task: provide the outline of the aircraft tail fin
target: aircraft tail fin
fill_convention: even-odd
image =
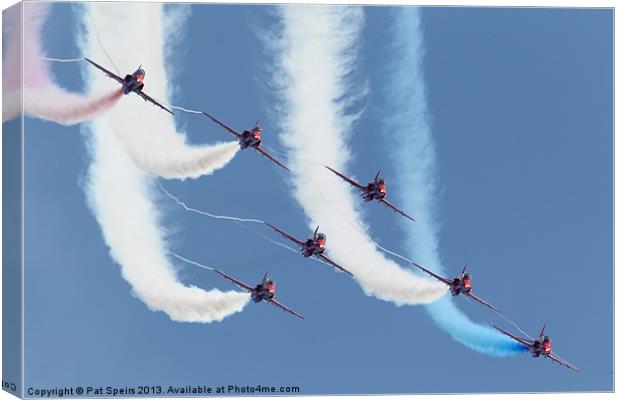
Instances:
[[[375,181],[377,181],[379,178],[381,170],[379,169],[375,177]]]
[[[461,273],[462,274],[464,274],[467,268],[467,264],[466,263]]]
[[[544,333],[546,327],[546,323],[545,323],[542,328],[539,336],[541,337],[545,334]]]

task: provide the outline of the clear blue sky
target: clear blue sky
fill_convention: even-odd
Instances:
[[[90,162],[80,129],[26,118],[25,225],[26,254],[25,291],[25,386],[92,385],[299,385],[303,394],[612,390],[612,304],[612,10],[431,8],[421,11],[426,47],[424,66],[441,182],[440,209],[442,258],[454,274],[466,261],[474,271],[477,289],[533,335],[546,320],[556,351],[582,369],[582,374],[524,355],[500,359],[470,351],[437,328],[421,307],[400,307],[368,297],[345,275],[289,253],[230,223],[188,214],[162,199],[168,225],[174,230],[173,249],[186,256],[221,268],[245,281],[254,283],[268,269],[278,281],[279,297],[307,317],[301,321],[264,304],[249,304],[244,312],[210,325],[174,323],[165,314],[152,312],[134,296],[110,257],[96,222],[86,204],[81,184]],[[276,21],[271,7],[193,5],[183,41],[175,56],[179,91],[174,103],[207,110],[240,130],[261,119],[266,142],[278,149],[276,123],[269,120],[272,95],[265,83],[268,64],[256,35],[257,28],[268,29]],[[294,234],[305,235],[303,212],[289,193],[285,175],[256,154],[246,150],[215,175],[192,181],[162,183],[192,206],[224,214],[263,219],[286,227]],[[389,26],[392,15],[386,7],[367,8],[360,74],[369,80],[372,90],[367,111],[351,143],[356,158],[352,169],[355,176],[371,176],[380,166],[394,188],[399,178],[388,156],[390,145],[381,131]],[[47,50],[52,57],[77,57],[75,4],[56,4],[45,28]],[[395,214],[377,207],[369,216],[374,237],[405,253]],[[226,139],[225,134],[204,117],[180,113],[176,120],[195,144]],[[182,281],[203,287],[232,288],[227,282],[203,270],[180,264]],[[59,83],[76,91],[83,87],[77,64],[57,64],[53,69]],[[485,324],[490,313],[457,299],[460,308],[475,320]],[[247,180],[248,171],[260,176]]]

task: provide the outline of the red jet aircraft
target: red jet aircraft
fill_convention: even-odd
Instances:
[[[267,276],[266,272],[261,282],[257,284],[254,288],[218,270],[214,269],[213,271],[242,288],[250,292],[252,301],[258,303],[264,300],[300,318],[304,319],[304,317],[296,312],[292,309],[275,300],[275,281]]]
[[[241,134],[209,114],[205,112],[202,113],[238,139],[241,149],[245,149],[251,147],[270,160],[288,172],[291,172],[285,165],[276,159],[260,147],[262,140],[261,141],[262,129],[257,121],[256,126],[250,131],[245,129]]]
[[[123,94],[127,95],[129,93],[134,92],[145,100],[159,107],[173,115],[173,112],[142,91],[144,87],[143,81],[145,76],[145,71],[140,67],[130,75],[128,74],[123,78],[120,77],[108,70],[89,59],[85,57],[85,60],[103,72],[109,77],[119,82],[122,86]]]
[[[540,357],[541,355],[577,372],[581,372],[579,369],[567,362],[557,357],[552,353],[551,346],[551,341],[550,337],[544,334],[546,324],[543,326],[538,338],[534,340],[528,340],[517,337],[498,327],[493,325],[496,329],[520,343],[526,346],[533,357]]]
[[[449,286],[452,295],[456,296],[460,294],[464,294],[484,305],[491,309],[501,313],[501,311],[492,305],[476,296],[472,293],[471,278],[471,273],[466,272],[467,264],[463,269],[460,275],[451,280],[442,277],[436,274],[422,266],[414,262],[412,263],[423,271],[441,281]]]
[[[324,166],[329,170],[353,186],[362,191],[362,196],[365,201],[377,200],[403,216],[415,222],[415,219],[403,211],[398,208],[387,200],[386,201],[387,191],[385,180],[380,177],[380,169],[376,175],[374,181],[369,183],[365,186],[351,179],[328,166]]]
[[[354,275],[352,273],[339,265],[326,256],[324,254],[326,247],[325,243],[326,241],[326,235],[318,232],[319,227],[317,227],[312,237],[304,241],[299,240],[276,227],[266,222],[265,224],[284,237],[300,246],[300,250],[304,257],[316,256],[317,257],[346,273],[352,276]]]

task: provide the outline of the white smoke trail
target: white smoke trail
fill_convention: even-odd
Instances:
[[[266,222],[256,219],[248,219],[229,216],[222,215],[218,215],[207,212],[190,207],[184,202],[179,199],[168,191],[163,186],[159,185],[160,190],[179,205],[187,211],[193,212],[202,215],[217,219],[222,219],[240,222],[251,222],[263,224]]]
[[[214,267],[207,266],[203,264],[197,262],[186,258],[180,255],[173,252],[170,252],[171,255],[187,263],[198,267],[204,269],[211,271],[215,271]]]
[[[196,114],[203,114],[203,112],[198,110],[194,110],[178,106],[173,105],[169,105],[169,107],[173,109],[177,109],[186,112]]]
[[[166,256],[168,252],[159,216],[151,199],[156,189],[154,178],[136,166],[134,157],[137,151],[147,153],[155,151],[149,143],[154,142],[158,146],[170,145],[170,151],[180,151],[182,156],[186,155],[181,146],[183,142],[172,129],[169,134],[161,131],[167,127],[173,128],[170,118],[162,112],[144,104],[139,98],[126,98],[123,105],[93,122],[89,130],[91,150],[94,159],[88,176],[87,191],[90,205],[98,221],[112,258],[121,266],[123,278],[130,283],[134,294],[152,310],[165,312],[171,319],[181,322],[207,322],[218,321],[231,314],[242,310],[249,300],[249,294],[234,291],[224,292],[216,289],[208,291],[192,286],[186,286],[179,282],[173,267]],[[144,55],[156,82],[158,76],[160,83],[152,86],[156,94],[165,94],[166,90],[162,51],[163,39],[161,31],[162,5],[157,3],[91,3],[87,6],[90,14],[106,34],[100,39],[118,45],[121,49],[114,49],[115,60],[125,67],[133,63],[132,57]],[[109,79],[86,65],[86,74],[91,85],[96,88],[111,85]],[[85,54],[99,53],[98,39],[90,30],[85,42],[81,44]],[[210,170],[214,170],[208,147],[199,151],[202,165],[210,165]],[[144,141],[143,149],[126,152],[128,141],[135,144],[139,139]],[[157,167],[171,170],[171,165],[183,159],[176,155],[173,163],[159,163]],[[153,134],[150,138],[144,134],[145,130]],[[131,43],[132,50],[127,48],[126,43]]]
[[[117,64],[122,73],[132,73],[140,64],[146,72],[144,92],[166,104],[166,96],[171,90],[167,82],[164,56],[162,46],[154,45],[166,41],[168,32],[181,30],[184,18],[172,18],[166,22],[165,29],[161,7],[142,3],[100,3],[88,5],[83,19],[88,35],[88,42],[84,44],[82,53],[94,61],[104,65],[108,55]],[[238,151],[239,147],[235,141],[212,145],[192,146],[187,143],[185,134],[177,132],[173,118],[169,114],[131,93],[121,99],[120,105],[109,112],[109,123],[112,130],[120,139],[134,162],[144,170],[165,178],[186,179],[210,174],[226,165]],[[87,76],[94,90],[113,87],[118,84],[89,65]],[[146,21],[141,25],[138,21]]]
[[[296,6],[281,6],[279,10],[282,21],[282,34],[275,49],[279,61],[273,77],[284,103],[281,117],[282,141],[288,149],[289,164],[295,196],[306,212],[310,229],[319,225],[328,236],[329,256],[354,273],[355,278],[367,294],[398,304],[417,304],[431,302],[446,293],[445,285],[422,278],[380,254],[367,233],[368,228],[360,222],[359,196],[355,194],[333,174],[321,167],[308,168],[304,160],[308,158],[346,172],[349,153],[344,139],[356,117],[346,111],[352,103],[343,100],[349,93],[349,77],[355,67],[356,59],[355,49],[364,18],[361,8],[352,7]],[[328,193],[317,192],[316,185],[330,189]],[[324,194],[335,207],[329,207],[322,198]],[[353,221],[357,229],[345,221]]]
[[[49,12],[49,4],[41,3],[22,3],[23,9],[16,5],[7,10],[3,15],[3,31],[7,38],[7,45],[4,54],[3,85],[3,122],[12,119],[23,112],[27,115],[65,125],[70,125],[89,120],[113,107],[123,94],[118,88],[108,88],[88,96],[68,92],[55,83],[50,70],[49,61],[58,61],[60,60],[45,57],[41,46],[41,30]],[[75,62],[81,59],[74,59],[61,62]]]
[[[83,58],[66,59],[47,57],[41,57],[43,60],[55,62],[66,63],[80,62],[84,60]]]
[[[173,195],[163,187],[160,185],[159,187],[161,191],[178,205],[187,211],[211,218],[235,222],[240,227],[251,232],[256,235],[269,242],[296,254],[300,254],[299,249],[295,249],[289,246],[272,239],[261,233],[246,226],[244,223],[256,223],[266,225],[265,221],[260,220],[213,214],[203,210],[199,210],[191,207],[177,197]],[[310,259],[332,267],[330,264],[318,258],[310,257]]]
[[[339,211],[338,206],[330,201],[329,196],[327,196],[321,188],[320,184],[316,182],[309,182],[324,203],[333,209],[343,221],[350,225],[353,229],[357,230],[360,234],[368,237],[375,245],[380,250],[410,264],[416,264],[409,258],[404,256],[381,245],[378,240],[370,236],[369,232],[362,228],[352,221],[346,218],[346,217],[343,213]],[[315,167],[324,168],[323,164],[300,157],[298,160],[309,164]],[[286,154],[273,150],[269,150],[272,152],[279,155],[286,156]]]
[[[247,293],[223,292],[216,289],[208,291],[192,286],[185,286],[179,282],[172,266],[166,257],[166,244],[162,234],[163,229],[158,225],[159,216],[150,199],[154,179],[143,174],[127,156],[121,143],[115,135],[111,135],[112,129],[107,118],[101,118],[92,123],[92,150],[94,157],[88,180],[88,192],[89,202],[101,227],[104,238],[110,249],[110,256],[120,264],[123,278],[131,284],[133,293],[153,311],[163,311],[172,319],[179,322],[207,322],[218,321],[231,314],[242,310],[249,300]]]

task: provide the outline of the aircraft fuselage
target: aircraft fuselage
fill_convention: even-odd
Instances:
[[[387,195],[387,191],[385,185],[386,184],[381,181],[377,182],[372,182],[367,185],[362,195],[365,201],[370,201],[376,199],[381,200]]]
[[[546,356],[551,353],[551,345],[549,337],[540,337],[535,340],[530,348],[530,352],[532,355],[532,357],[540,357],[541,355]]]
[[[261,282],[254,288],[251,295],[252,301],[258,303],[264,300],[268,300],[272,299],[275,295],[275,288],[272,282],[270,285],[269,283]]]
[[[451,295],[456,296],[462,293],[469,293],[471,290],[471,282],[470,278],[466,278],[461,275],[453,279],[450,286]]]
[[[241,149],[244,149],[250,147],[258,147],[261,143],[261,130],[254,128],[252,131],[244,130],[241,135],[239,142]]]
[[[127,95],[132,92],[139,91],[143,89],[144,85],[143,81],[145,73],[141,68],[130,75],[129,74],[124,77],[123,90],[123,94]]]
[[[301,251],[304,257],[309,257],[315,255],[320,255],[324,253],[325,249],[324,241],[322,244],[320,241],[309,238],[304,243],[301,247]]]

